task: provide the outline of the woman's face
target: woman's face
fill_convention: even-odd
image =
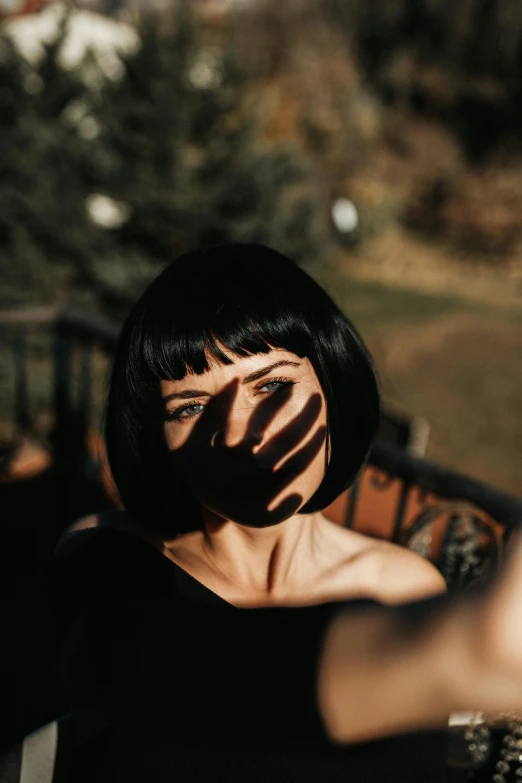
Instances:
[[[194,496],[204,508],[220,518],[255,527],[267,527],[290,517],[316,492],[324,477],[326,438],[326,405],[324,395],[311,362],[281,348],[247,357],[237,357],[219,346],[234,363],[222,365],[214,361],[209,370],[199,375],[188,374],[181,380],[162,380],[161,387],[164,410],[164,434],[174,470],[182,476]]]

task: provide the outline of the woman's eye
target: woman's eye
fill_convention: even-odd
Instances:
[[[275,386],[277,388],[272,388],[268,390],[270,391],[274,391],[283,384],[281,383],[283,382],[276,381],[272,381],[262,386],[261,389],[265,389],[269,387],[273,387]]]
[[[204,406],[200,404],[195,404],[186,407],[180,412],[180,416],[185,418],[194,416],[200,413],[203,408]],[[201,410],[193,410],[199,407]]]
[[[180,420],[192,418],[200,414],[204,407],[201,403],[193,403],[192,404],[184,406],[175,410],[167,415],[169,420]],[[198,408],[202,409],[201,410],[194,410]]]
[[[296,382],[280,379],[275,379],[274,381],[268,382],[264,384],[260,387],[258,387],[258,391],[262,393],[271,393],[276,392],[286,387],[294,384]],[[266,392],[260,391],[268,387],[273,387]]]

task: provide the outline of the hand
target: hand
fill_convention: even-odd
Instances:
[[[182,474],[194,496],[216,514],[250,526],[270,526],[290,517],[303,504],[303,495],[293,490],[279,501],[280,494],[304,472],[325,443],[326,429],[323,425],[312,431],[321,409],[321,400],[319,394],[312,394],[289,422],[285,423],[269,440],[263,442],[266,430],[284,406],[291,401],[294,389],[290,387],[263,399],[255,407],[248,421],[242,441],[232,445],[220,444],[220,434],[226,427],[239,384],[234,380],[207,404],[195,423],[184,445],[170,452],[173,469]]]
[[[485,692],[485,711],[489,713],[506,713],[506,719],[522,718],[522,532],[515,532],[512,537],[508,546],[502,570],[487,590],[480,593],[472,610],[476,620],[474,627],[474,642],[478,664],[483,671]]]

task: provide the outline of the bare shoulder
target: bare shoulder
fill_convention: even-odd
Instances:
[[[337,596],[336,600],[357,597],[371,598],[385,604],[395,604],[411,602],[446,592],[446,583],[442,575],[434,565],[416,553],[402,546],[366,535],[331,523],[331,527],[325,526],[329,549],[332,553],[334,567],[327,572],[328,577],[325,581],[329,590],[332,585]]]
[[[430,562],[421,556],[405,547],[397,545],[387,541],[376,541],[374,546],[369,547],[365,553],[365,557],[367,568],[375,587],[375,598],[385,603],[396,603],[413,601],[446,592],[447,588],[445,580],[439,570]]]

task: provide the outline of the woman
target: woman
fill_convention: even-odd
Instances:
[[[259,246],[228,246],[186,255],[169,266],[150,286],[127,321],[114,364],[107,418],[107,445],[110,465],[127,512],[146,534],[161,533],[156,542],[166,556],[235,606],[313,603],[323,600],[362,596],[393,602],[444,590],[444,580],[435,567],[404,548],[371,539],[329,522],[320,512],[353,482],[367,455],[379,420],[379,395],[371,359],[355,329],[326,294],[310,277],[279,253]],[[179,496],[186,496],[182,515]]]
[[[461,703],[459,689],[438,691],[444,677],[437,659],[449,633],[458,636],[463,608],[445,611],[444,633],[437,618],[444,581],[436,569],[417,555],[389,543],[376,541],[331,523],[321,512],[353,481],[367,457],[379,419],[379,395],[371,359],[353,325],[308,275],[279,253],[261,246],[229,245],[186,254],[169,265],[151,284],[127,318],[116,351],[107,406],[106,435],[109,463],[124,509],[78,520],[59,544],[53,576],[57,604],[61,675],[84,738],[107,726],[111,742],[103,762],[91,752],[82,761],[81,774],[100,781],[104,768],[108,778],[186,781],[208,776],[222,781],[287,780],[442,780],[444,771],[444,728],[450,710],[477,705]],[[418,601],[406,610],[381,606]],[[440,731],[410,733],[417,728],[438,727]]]

